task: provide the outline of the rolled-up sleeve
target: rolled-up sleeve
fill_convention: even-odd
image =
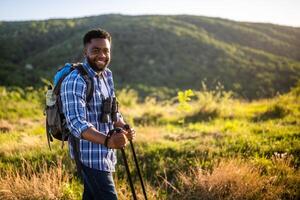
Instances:
[[[77,138],[81,138],[81,133],[87,129],[94,126],[87,121],[86,110],[86,101],[85,103],[86,95],[86,84],[83,78],[82,78],[77,74],[72,72],[69,76],[66,77],[61,86],[61,97],[63,112],[66,118],[67,126],[72,134]]]

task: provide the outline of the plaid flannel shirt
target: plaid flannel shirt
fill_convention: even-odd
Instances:
[[[100,123],[102,101],[103,97],[114,96],[114,87],[112,73],[109,69],[105,69],[103,76],[106,82],[104,82],[103,78],[96,73],[89,65],[85,59],[83,66],[88,73],[89,77],[93,78],[94,89],[93,96],[90,102],[86,102],[86,95],[87,85],[78,70],[73,70],[64,80],[61,87],[61,98],[63,106],[63,111],[66,118],[68,128],[74,136],[80,139],[79,147],[80,151],[80,156],[79,158],[82,164],[91,168],[111,172],[115,171],[116,157],[116,150],[108,148],[101,144],[97,144],[83,139],[81,136],[82,132],[91,127],[95,127],[97,130],[106,135],[113,127],[112,122],[106,123]],[[74,158],[73,148],[69,140],[69,145],[71,157]]]

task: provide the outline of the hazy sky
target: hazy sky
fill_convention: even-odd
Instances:
[[[134,15],[151,14],[187,14],[225,18],[240,21],[263,22],[300,27],[300,0],[147,0],[90,0],[0,0],[0,21],[24,20],[58,18],[67,18],[114,13]]]

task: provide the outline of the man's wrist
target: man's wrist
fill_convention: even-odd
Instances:
[[[104,141],[104,146],[108,148],[108,142],[110,138],[110,136],[106,136],[105,140]]]
[[[109,141],[114,131],[115,130],[110,130],[106,136],[104,142],[104,146],[108,148]]]

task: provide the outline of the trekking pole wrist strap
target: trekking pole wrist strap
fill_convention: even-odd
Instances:
[[[108,142],[112,135],[114,131],[115,130],[110,130],[107,135],[104,141],[104,146],[108,148]]]
[[[110,138],[111,137],[107,135],[104,142],[104,146],[108,148],[108,142]]]

